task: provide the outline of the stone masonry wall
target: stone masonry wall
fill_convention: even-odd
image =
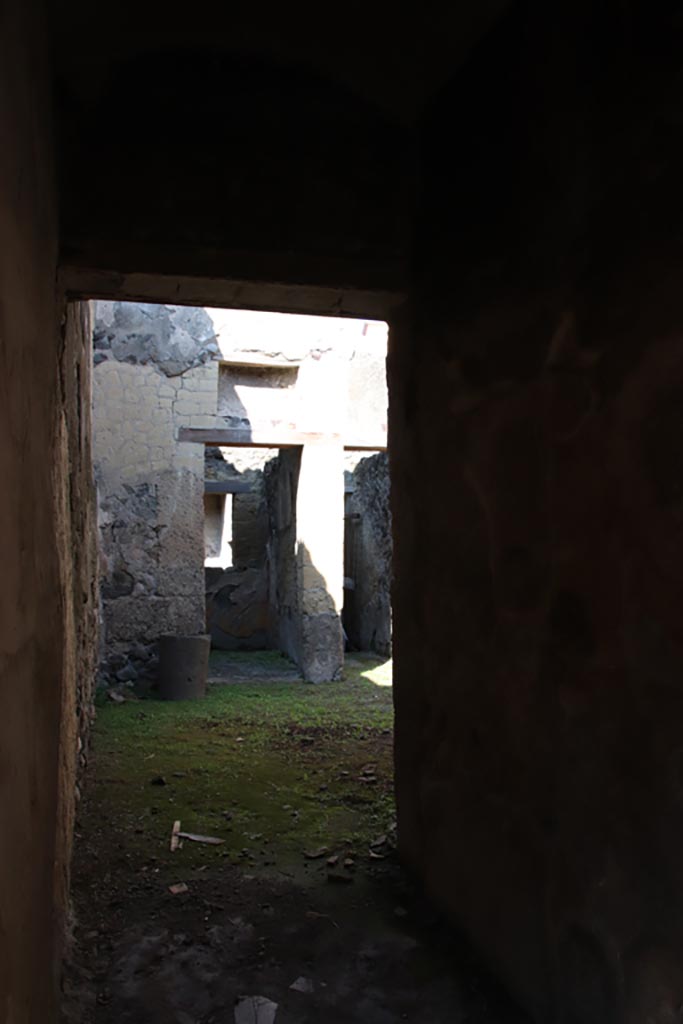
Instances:
[[[204,484],[204,447],[176,441],[179,426],[205,427],[214,424],[217,388],[217,365],[211,361],[216,336],[209,316],[202,310],[120,303],[98,303],[94,342],[97,361],[94,373],[95,458],[102,560],[103,647],[102,681],[108,683],[154,679],[157,639],[164,633],[201,633],[205,632],[203,508]]]
[[[346,495],[344,560],[346,577],[353,581],[353,589],[346,589],[344,597],[343,623],[350,644],[356,649],[375,652],[388,657],[391,653],[391,591],[392,557],[391,520],[389,501],[389,466],[387,453],[379,453],[361,460],[349,476],[353,490]]]
[[[300,602],[296,558],[296,544],[297,530],[296,517],[297,495],[301,458],[299,450],[283,450],[277,458],[267,465],[265,472],[267,503],[270,520],[270,540],[268,553],[269,571],[269,628],[271,645],[296,661],[300,654],[302,644]]]

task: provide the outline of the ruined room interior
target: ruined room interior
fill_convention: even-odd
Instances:
[[[90,979],[71,974],[83,944],[70,881],[93,837],[80,827],[98,780],[97,732],[108,714],[129,716],[128,742],[144,744],[145,710],[128,703],[93,714],[99,657],[98,522],[93,465],[93,303],[137,303],[386,321],[392,535],[392,689],[357,678],[357,693],[392,694],[393,756],[386,762],[396,806],[396,856],[367,908],[355,882],[326,889],[335,907],[311,907],[296,879],[286,881],[288,896],[260,901],[259,880],[246,865],[224,866],[234,884],[203,896],[198,852],[190,891],[173,897],[172,948],[137,950],[148,986],[136,1007],[125,1004],[136,972],[95,993],[91,1020],[234,1020],[242,996],[278,1003],[275,1021],[306,1020],[324,1005],[327,1020],[530,1020],[563,1024],[663,1024],[680,1019],[683,1002],[683,754],[678,717],[683,697],[681,470],[677,429],[682,420],[681,237],[683,20],[677,4],[486,2],[391,10],[348,4],[330,27],[298,9],[196,6],[174,19],[155,5],[121,5],[102,27],[102,11],[79,0],[7,0],[0,12],[0,283],[3,712],[0,729],[3,840],[0,846],[0,1018],[10,1024],[44,1024],[76,1006]],[[175,1001],[188,915],[207,964],[225,964],[227,981],[214,1007]],[[260,937],[279,944],[276,960],[305,947],[300,977],[315,980],[316,990],[276,992],[271,953]],[[330,999],[316,973],[316,956],[356,950]],[[103,873],[112,898],[157,906],[145,887],[117,895]],[[246,948],[249,989],[243,989],[234,951]],[[300,931],[278,931],[287,899]],[[296,683],[315,702],[330,690]],[[411,885],[414,896],[396,899],[396,884]]]
[[[101,301],[93,305],[93,464],[98,510],[101,602],[99,684],[144,687],[159,683],[159,637],[209,635],[213,650],[277,650],[294,662],[305,681],[336,680],[342,673],[344,649],[391,655],[391,550],[387,445],[386,324],[378,321],[152,304]]]

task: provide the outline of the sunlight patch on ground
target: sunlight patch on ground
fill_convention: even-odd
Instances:
[[[362,673],[362,677],[370,681],[379,686],[392,686],[392,658],[380,665]]]

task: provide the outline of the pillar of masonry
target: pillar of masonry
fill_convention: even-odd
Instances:
[[[296,545],[296,563],[300,653],[299,664],[305,679],[312,682],[321,682],[337,678],[342,670],[344,649],[341,616],[343,597],[343,545],[344,541],[343,518],[343,444],[337,439],[306,444],[302,450],[296,501],[297,540]]]

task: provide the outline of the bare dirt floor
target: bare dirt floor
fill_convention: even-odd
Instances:
[[[209,695],[198,702],[164,703],[154,698],[100,699],[84,793],[79,806],[73,882],[74,942],[64,977],[64,1019],[70,1024],[335,1024],[339,1022],[441,1024],[524,1024],[525,1020],[485,972],[461,936],[438,915],[397,861],[392,783],[392,721],[391,666],[363,656],[348,657],[343,681],[313,686],[298,682],[288,663],[274,654],[212,655]]]

